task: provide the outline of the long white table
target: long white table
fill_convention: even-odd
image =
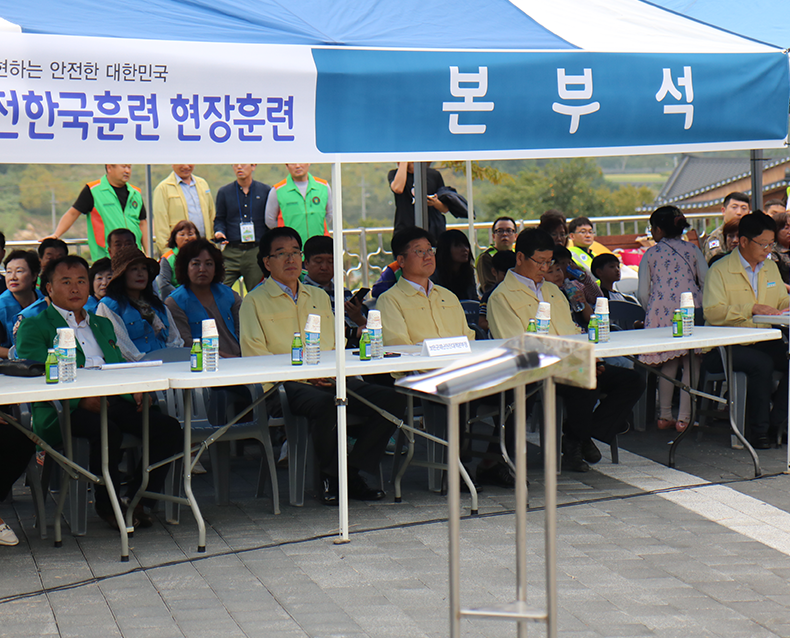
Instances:
[[[757,315],[753,316],[753,321],[758,324],[765,324],[783,328],[787,331],[790,326],[790,315],[786,314],[780,315]],[[788,437],[786,466],[785,473],[790,473],[790,404],[788,410],[788,424],[787,429]],[[788,373],[787,377],[788,389],[790,393],[790,339],[788,339]]]
[[[64,439],[65,455],[55,450],[31,431],[23,427],[8,415],[3,415],[8,421],[46,451],[73,479],[80,474],[92,481],[106,486],[120,532],[121,548],[121,561],[128,561],[128,534],[134,531],[123,515],[109,471],[107,431],[107,396],[166,390],[169,386],[169,378],[162,373],[163,367],[148,367],[107,370],[78,370],[76,382],[70,383],[47,384],[44,377],[27,378],[3,376],[0,386],[0,405],[34,402],[64,401],[65,435]],[[70,413],[68,399],[102,396],[101,410],[102,477],[98,477],[85,468],[80,467],[71,461]],[[62,546],[61,516],[69,486],[67,481],[61,488],[54,521],[56,547]],[[146,395],[143,406],[144,461],[147,465],[148,397]],[[142,491],[147,483],[147,473],[144,473]],[[131,519],[131,509],[126,516]],[[39,524],[47,525],[43,519]]]
[[[745,328],[702,326],[695,326],[691,336],[677,338],[672,336],[672,327],[611,332],[609,342],[596,344],[595,349],[596,356],[600,358],[620,356],[635,357],[642,354],[688,349],[690,356],[694,357],[694,350],[721,347],[725,348],[726,358],[725,370],[728,380],[732,374],[732,364],[729,347],[733,345],[740,345],[773,340],[781,338],[781,332],[775,329],[765,328]],[[757,454],[742,434],[736,422],[730,397],[730,424],[733,432],[749,452],[753,460],[756,476],[761,476],[761,471]],[[691,428],[687,428],[675,438],[670,448],[668,466],[675,467],[674,456],[677,447]],[[696,390],[696,382],[692,373],[690,388],[683,388],[690,392],[692,403],[692,424],[696,411],[696,396],[708,396]],[[586,340],[586,335],[579,335],[571,338],[580,341]],[[678,385],[674,379],[669,380]],[[661,374],[654,369],[655,374]]]
[[[218,371],[211,373],[192,373],[187,362],[167,363],[161,369],[163,374],[167,375],[171,389],[184,391],[184,493],[198,525],[198,552],[205,552],[205,524],[191,486],[191,464],[189,460],[192,447],[191,432],[191,394],[194,389],[255,384],[274,384],[286,381],[300,381],[319,378],[333,378],[336,374],[336,351],[322,351],[320,364],[295,366],[291,364],[290,355],[271,355],[220,360]],[[422,356],[420,346],[386,347],[386,352],[397,352],[400,356],[362,362],[350,349],[342,351],[345,358],[347,376],[352,376],[430,370],[446,366],[468,355],[453,355],[434,357]],[[500,345],[502,341],[490,340],[470,343],[472,354],[478,354]],[[254,406],[250,408],[214,434],[206,444],[221,436],[223,432]],[[265,400],[261,396],[258,401]]]

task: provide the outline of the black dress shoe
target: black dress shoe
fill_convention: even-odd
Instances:
[[[372,501],[381,500],[385,495],[384,491],[369,487],[362,476],[357,473],[349,471],[348,480],[348,494],[351,499],[363,501]]]
[[[321,492],[318,499],[325,505],[335,506],[339,505],[338,486],[337,478],[326,475],[323,475],[321,479]]]
[[[758,435],[751,437],[750,442],[751,446],[755,449],[763,450],[772,448],[772,441],[767,435],[763,434],[764,435]]]
[[[602,457],[600,450],[592,439],[588,439],[580,443],[582,456],[584,461],[590,464],[598,463]]]
[[[509,467],[503,463],[498,462],[487,468],[482,468],[479,464],[476,473],[476,482],[480,484],[485,484],[498,486],[508,488],[515,488],[515,478],[511,473]]]
[[[564,449],[561,462],[562,469],[577,472],[588,472],[590,468],[583,455],[581,443],[575,441],[571,442],[563,442]]]

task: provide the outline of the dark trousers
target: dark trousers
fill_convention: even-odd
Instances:
[[[286,382],[284,385],[291,410],[295,414],[309,418],[312,438],[322,473],[336,477],[338,468],[337,415],[335,403],[335,388],[322,388],[300,382]],[[348,433],[357,439],[348,458],[348,467],[369,472],[376,472],[389,440],[396,426],[377,412],[349,395],[348,414],[360,418],[362,423],[349,425]],[[385,386],[370,384],[355,378],[347,378],[347,387],[376,406],[399,418],[403,418],[406,405],[405,396]]]
[[[124,433],[142,437],[142,412],[137,412],[135,406],[129,402],[118,397],[109,397],[108,402],[108,436],[109,470],[116,491],[120,488],[120,475],[118,467],[121,457],[121,444]],[[152,408],[149,412],[150,460],[153,464],[172,455],[182,448],[182,432],[179,421]],[[87,438],[90,446],[90,462],[89,469],[95,474],[101,477],[101,439],[100,414],[78,408],[71,412],[71,428],[73,436]],[[154,492],[161,492],[169,466],[163,466],[151,472],[147,489]],[[98,511],[108,511],[111,507],[106,487],[97,485],[95,492],[95,506]],[[131,481],[127,485],[127,496],[133,496],[142,483],[142,467],[138,466]],[[150,499],[144,499],[144,504],[151,506],[154,502]]]
[[[752,436],[766,435],[769,429],[782,428],[786,427],[788,411],[788,388],[786,376],[788,370],[787,349],[782,340],[756,343],[748,346],[731,346],[731,353],[734,371],[746,373],[748,378],[747,387],[747,414]],[[706,355],[703,364],[708,371],[719,373],[723,370],[722,362],[718,351],[714,350]],[[773,371],[782,372],[782,379],[774,393],[773,387]],[[773,409],[770,408],[773,399]]]
[[[29,438],[12,426],[4,423],[0,423],[0,501],[4,500],[10,492],[14,483],[25,470],[31,457],[35,451],[35,445]]]
[[[568,440],[581,442],[593,437],[608,445],[618,433],[623,431],[628,416],[644,391],[646,382],[635,370],[603,364],[603,372],[597,376],[597,387],[591,390],[560,384],[556,386],[557,394],[563,398],[566,418],[563,428],[563,433]]]

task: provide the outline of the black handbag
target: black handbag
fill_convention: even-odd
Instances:
[[[32,377],[43,376],[45,373],[45,364],[37,361],[25,359],[19,360],[0,360],[0,374],[19,377]]]

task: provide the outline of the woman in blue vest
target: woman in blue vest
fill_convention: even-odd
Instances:
[[[110,258],[103,258],[96,261],[89,270],[89,282],[90,293],[88,301],[85,305],[85,310],[96,313],[99,302],[106,296],[107,288],[112,278],[112,267]]]
[[[202,321],[209,318],[214,319],[218,329],[220,356],[225,357],[237,357],[241,355],[239,341],[239,310],[242,300],[240,296],[230,288],[221,283],[224,277],[224,265],[222,252],[212,243],[205,239],[199,239],[182,246],[175,262],[175,271],[177,280],[180,285],[164,302],[171,313],[183,340],[188,344],[193,339],[201,337]]]
[[[142,360],[146,353],[168,347],[182,347],[184,343],[180,336],[169,311],[154,293],[152,283],[159,271],[159,265],[135,246],[126,246],[115,253],[112,259],[112,277],[105,296],[99,304],[96,314],[111,319],[117,338],[117,344],[127,362]]]
[[[40,268],[40,261],[38,255],[33,251],[14,250],[5,260],[6,273],[5,277],[7,289],[0,296],[0,341],[0,358],[8,358],[8,352],[13,344],[13,329],[19,313],[44,296],[35,288]]]
[[[181,248],[190,242],[202,238],[196,224],[188,220],[181,220],[173,227],[167,244],[168,249],[159,260],[160,270],[155,283],[155,288],[160,298],[164,300],[171,294],[178,284],[175,274],[175,260]]]

